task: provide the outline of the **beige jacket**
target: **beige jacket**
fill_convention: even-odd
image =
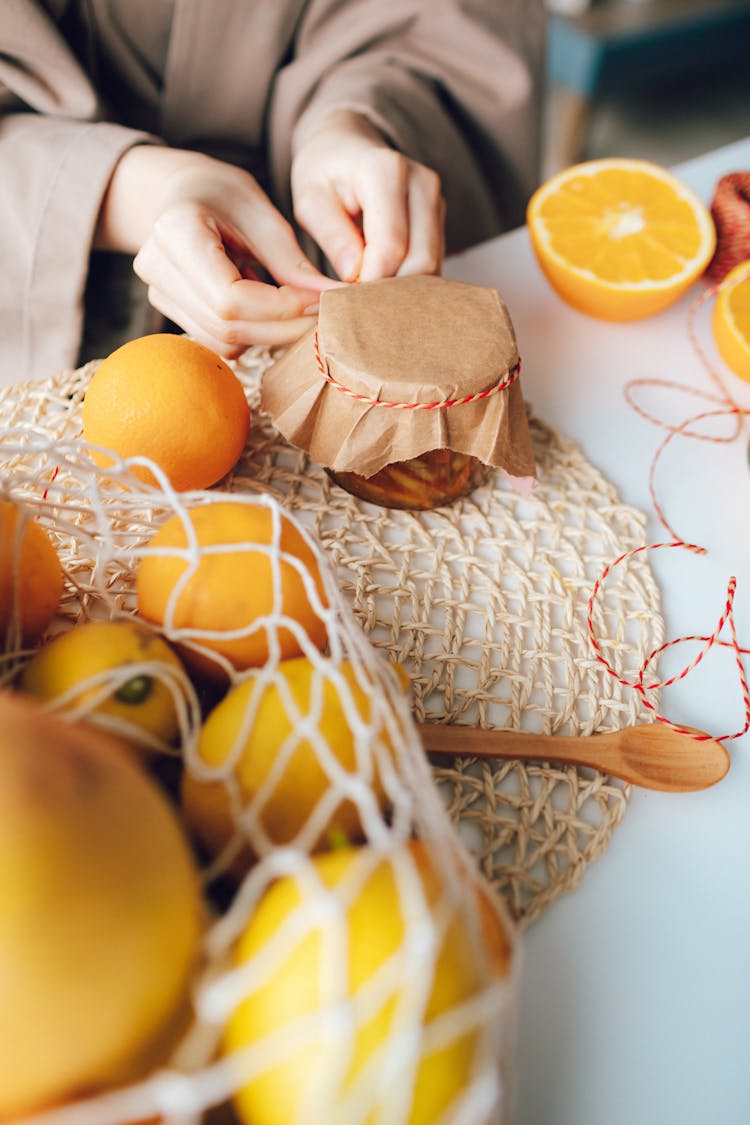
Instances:
[[[291,158],[307,126],[334,107],[364,112],[398,149],[439,171],[446,197],[448,248],[454,251],[522,221],[524,203],[537,178],[539,82],[543,39],[542,0],[0,0],[0,385],[49,375],[76,362],[82,330],[83,296],[97,212],[113,167],[127,147],[146,141],[198,148],[248,166],[290,218],[289,177]]]

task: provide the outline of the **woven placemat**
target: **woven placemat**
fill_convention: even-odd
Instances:
[[[637,695],[608,674],[595,657],[587,635],[587,610],[592,587],[608,563],[644,541],[645,516],[621,502],[614,487],[588,463],[577,446],[534,417],[530,421],[540,485],[529,499],[516,494],[497,472],[470,497],[444,509],[421,513],[386,510],[358,500],[334,484],[325,472],[280,437],[258,409],[260,375],[272,359],[267,349],[251,349],[236,366],[253,409],[253,424],[245,455],[222,489],[269,493],[280,499],[317,538],[327,554],[352,609],[372,643],[404,666],[410,675],[416,719],[583,735],[649,719]],[[577,886],[587,865],[603,853],[627,806],[628,786],[584,768],[460,759],[432,770],[438,789],[464,840],[521,924],[537,918],[560,894]],[[611,573],[598,598],[594,622],[604,655],[627,678],[633,679],[646,658],[664,639],[658,592],[644,552]],[[0,414],[4,427],[23,425],[60,439],[80,434],[80,405],[94,364],[43,382],[0,391]]]

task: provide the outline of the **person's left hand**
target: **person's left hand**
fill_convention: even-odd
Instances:
[[[348,110],[329,115],[305,138],[293,161],[291,175],[292,198],[295,218],[320,247],[343,281],[367,281],[398,275],[439,273],[445,252],[445,205],[437,173],[394,150],[365,118]]]

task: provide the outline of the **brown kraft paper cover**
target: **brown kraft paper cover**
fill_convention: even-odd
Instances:
[[[262,406],[286,440],[307,451],[317,463],[338,472],[354,472],[368,478],[390,463],[408,460],[434,449],[444,448],[474,456],[488,465],[503,469],[524,492],[534,485],[535,466],[518,374],[519,359],[513,327],[504,303],[495,290],[432,276],[417,276],[356,284],[322,292],[317,326],[288,349],[262,378]],[[470,402],[448,405],[452,400],[481,395]]]

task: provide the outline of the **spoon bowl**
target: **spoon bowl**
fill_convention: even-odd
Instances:
[[[562,736],[498,729],[481,729],[462,725],[418,724],[426,753],[456,756],[487,757],[567,763],[590,767],[640,787],[670,792],[686,792],[708,788],[722,779],[729,770],[730,757],[722,743],[701,731],[690,728],[677,729],[659,721],[586,736]]]

